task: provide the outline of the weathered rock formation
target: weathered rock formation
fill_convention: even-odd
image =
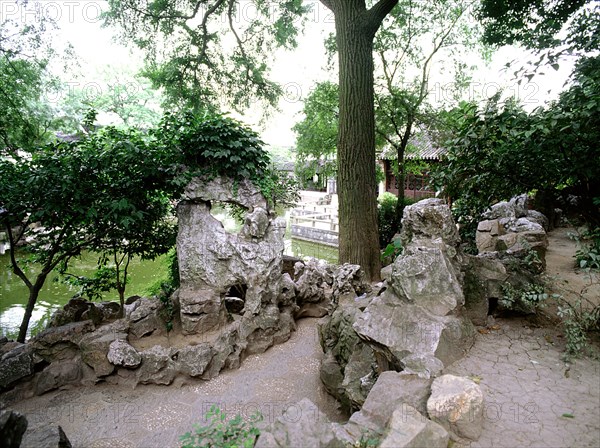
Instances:
[[[524,313],[535,313],[535,306],[529,301],[523,299],[523,293],[531,290],[532,285],[540,285],[539,275],[545,267],[545,254],[548,242],[546,232],[548,221],[544,215],[536,211],[528,209],[528,195],[520,195],[507,202],[502,202],[493,206],[484,215],[485,220],[479,223],[476,235],[476,241],[479,254],[475,257],[468,257],[464,270],[465,274],[464,288],[466,300],[467,313],[475,324],[484,326],[488,314],[494,310],[509,310]],[[509,289],[515,293],[506,295]]]
[[[444,375],[435,379],[431,387],[431,395],[427,402],[427,411],[431,419],[445,428],[455,440],[465,439],[476,440],[480,437],[483,427],[483,412],[484,404],[483,395],[480,387],[470,379],[451,375]]]
[[[315,262],[296,262],[294,278],[282,271],[284,221],[276,218],[261,193],[250,182],[240,182],[235,189],[231,179],[217,178],[212,180],[194,179],[186,190],[186,196],[179,206],[178,252],[181,288],[172,296],[175,313],[173,327],[184,335],[175,346],[168,342],[166,327],[168,315],[164,303],[156,298],[134,297],[126,301],[124,318],[115,320],[113,305],[98,305],[76,298],[55,314],[50,327],[25,344],[3,341],[0,345],[0,391],[16,388],[11,393],[14,398],[40,394],[66,385],[93,384],[99,381],[129,384],[171,384],[177,377],[211,379],[225,368],[237,368],[245,356],[263,352],[271,346],[286,341],[295,329],[295,318],[323,316],[331,310],[332,302],[354,288],[368,290],[358,267],[343,266],[336,268]],[[226,232],[220,222],[210,214],[210,207],[217,202],[237,205],[247,210],[244,226],[237,235]]]
[[[448,207],[440,199],[428,199],[405,208],[401,236],[405,252],[394,261],[389,280],[374,293],[359,295],[362,291],[356,291],[340,300],[337,308],[321,330],[321,343],[326,354],[321,366],[321,378],[327,390],[352,409],[360,409],[376,379],[384,371],[393,370],[427,379],[439,375],[444,366],[462,357],[473,341],[474,330],[470,321],[460,314],[465,300],[462,288],[463,275],[461,269],[464,258],[458,249],[460,239]]]
[[[506,251],[510,253],[532,250],[536,251],[543,264],[545,263],[545,252],[548,244],[546,233],[548,226],[548,220],[542,213],[528,209],[528,196],[524,194],[513,198],[509,201],[496,204],[483,214],[484,220],[479,222],[476,235],[476,242],[479,253],[501,251]]]

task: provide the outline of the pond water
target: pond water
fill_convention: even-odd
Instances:
[[[18,277],[10,270],[10,260],[8,252],[0,256],[0,336],[5,336],[11,339],[16,339],[23,316],[28,296],[28,289]],[[28,336],[32,335],[45,328],[47,321],[54,311],[64,305],[78,292],[78,288],[64,283],[60,279],[58,274],[52,273],[48,278],[40,294],[30,322]],[[126,296],[148,294],[151,287],[167,278],[167,270],[166,255],[153,261],[135,259],[131,264],[129,270],[130,281],[127,286]],[[292,240],[288,234],[285,241],[285,253],[289,255],[320,258],[332,263],[336,263],[338,258],[338,252],[336,248],[299,240]],[[97,257],[92,253],[88,253],[70,263],[69,271],[75,275],[90,276],[96,269]],[[236,232],[239,228],[239,224],[222,209],[216,209],[212,212],[223,224],[227,231]],[[115,291],[104,294],[103,299],[118,301],[118,295]],[[36,266],[30,266],[27,275],[31,278],[35,272]]]

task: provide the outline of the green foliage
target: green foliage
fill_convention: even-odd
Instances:
[[[346,443],[346,448],[371,448],[378,447],[381,442],[381,436],[382,436],[379,432],[373,431],[366,431],[361,434],[360,438],[352,444]]]
[[[102,300],[103,294],[117,288],[116,277],[116,267],[102,266],[102,265],[94,272],[92,277],[78,276],[64,272],[63,277],[65,282],[80,289],[77,295],[79,295],[90,300]]]
[[[399,231],[400,223],[397,218],[396,209],[398,198],[392,194],[388,193],[384,193],[378,200],[378,215],[379,237],[380,248],[386,248],[391,241],[393,236]]]
[[[268,167],[255,182],[267,200],[270,206],[274,207],[292,207],[296,205],[300,199],[299,184],[295,178],[289,176],[285,173],[280,172],[273,164]]]
[[[400,242],[392,242],[392,239],[393,236],[400,231],[400,222],[397,218],[396,209],[398,198],[391,193],[385,192],[378,199],[378,221],[380,241],[380,248],[387,250],[391,250],[388,243],[391,242],[393,247],[397,250],[401,250]],[[404,206],[412,205],[415,201],[410,198],[404,198]]]
[[[247,423],[239,414],[230,420],[226,420],[226,415],[217,407],[212,405],[205,418],[210,421],[207,426],[195,425],[193,432],[189,432],[179,437],[183,448],[219,447],[222,448],[250,448],[254,446],[258,437],[260,432],[256,426],[263,418],[259,412],[249,417]]]
[[[463,103],[446,117],[452,136],[446,142],[448,152],[432,176],[434,184],[454,200],[454,211],[465,234],[474,236],[474,230],[481,213],[490,205],[518,194],[536,189],[554,195],[567,193],[581,195],[582,203],[578,210],[591,223],[600,223],[600,208],[593,203],[593,198],[600,196],[600,160],[597,156],[597,143],[600,139],[600,57],[582,59],[573,74],[573,85],[561,95],[559,100],[545,109],[539,109],[528,115],[513,99],[501,104],[497,95],[481,109],[475,104]]]
[[[166,113],[158,128],[152,132],[165,148],[176,148],[182,163],[192,171],[191,175],[204,175],[210,178],[219,175],[225,175],[239,181],[246,179],[254,181],[259,180],[269,167],[270,158],[268,152],[262,148],[262,142],[257,134],[234,119],[217,114],[184,112],[178,114]]]
[[[517,289],[509,283],[507,283],[502,285],[503,297],[498,301],[504,308],[518,311],[533,312],[538,309],[546,306],[546,302],[549,296],[545,291],[545,289],[543,285],[531,283],[523,288]]]
[[[252,1],[251,20],[247,20],[247,3],[234,0],[226,2],[218,0],[208,0],[200,3],[159,1],[149,2],[138,0],[109,0],[105,18],[106,24],[115,26],[121,30],[122,36],[135,44],[145,53],[147,62],[145,73],[155,87],[163,87],[167,106],[199,111],[210,107],[217,108],[223,102],[237,110],[253,107],[260,101],[270,105],[275,105],[282,91],[281,87],[269,79],[268,57],[279,47],[290,48],[295,47],[300,23],[299,19],[310,7],[300,0],[287,0],[278,2]]]
[[[595,16],[597,24],[598,10],[594,11],[595,2],[588,0],[560,0],[552,2],[545,0],[504,0],[500,1],[492,0],[483,0],[480,5],[479,17],[485,27],[484,39],[489,43],[499,45],[522,43],[529,48],[542,48],[555,47],[565,43],[556,37],[557,33],[569,22],[568,42],[576,48],[584,48],[597,49],[600,36],[598,27],[589,26],[582,30],[582,25],[589,21],[593,22]]]
[[[594,307],[584,306],[584,302],[581,298],[572,304],[563,299],[561,301],[562,305],[558,307],[558,314],[563,320],[563,324],[565,332],[566,346],[567,356],[579,357],[584,355],[589,352],[590,348],[588,334],[592,331],[600,331],[600,304]]]
[[[584,269],[600,270],[600,226],[583,233],[581,239],[577,239],[580,246],[575,255],[577,267]],[[585,241],[589,241],[587,245]]]
[[[0,55],[0,109],[2,113],[0,117],[0,157],[5,153],[17,154],[17,150],[32,151],[39,146],[49,141],[51,135],[48,131],[54,124],[54,111],[47,101],[44,101],[44,94],[50,92],[54,88],[53,80],[46,74],[46,61],[34,61]]]
[[[87,74],[85,83],[81,82],[82,85],[89,85],[91,81],[97,89],[89,89],[78,87],[76,81],[71,81],[75,86],[70,84],[68,90],[60,92],[60,102],[58,106],[64,115],[61,131],[66,132],[78,132],[86,110],[92,108],[103,113],[118,117],[115,126],[120,127],[134,126],[147,129],[158,124],[162,115],[160,106],[161,98],[160,92],[152,88],[150,81],[128,67],[117,67],[111,66],[104,69],[95,75]]]

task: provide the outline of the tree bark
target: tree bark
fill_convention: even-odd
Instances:
[[[338,172],[339,220],[339,261],[361,265],[368,280],[379,281],[381,268],[377,220],[377,188],[375,166],[374,72],[373,55],[373,39],[381,22],[397,2],[397,0],[381,0],[368,11],[364,0],[331,0],[323,3],[334,11],[339,63],[339,125],[337,154]]]
[[[400,144],[397,149],[398,177],[397,175],[398,189],[398,195],[397,193],[398,201],[396,207],[396,217],[399,229],[401,226],[401,222],[405,205],[405,191],[404,189],[406,177],[405,158],[406,149],[412,131],[412,127],[414,120],[413,116],[409,115],[407,118],[407,123],[405,131]]]
[[[20,326],[19,333],[17,338],[17,342],[24,343],[26,339],[29,323],[41,289],[45,281],[47,275],[40,274],[37,278],[35,283],[29,286],[29,295],[27,304],[25,309],[25,313],[22,322]]]

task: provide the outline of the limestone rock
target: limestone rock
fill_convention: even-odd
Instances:
[[[61,427],[53,424],[49,424],[26,432],[23,439],[22,448],[70,448],[73,447]]]
[[[402,220],[402,228],[401,237],[402,243],[405,248],[413,241],[441,239],[444,244],[451,247],[457,246],[460,241],[458,231],[452,217],[450,209],[441,199],[433,198],[429,198],[418,202],[405,208]]]
[[[393,413],[385,435],[378,447],[385,448],[419,448],[423,447],[432,448],[445,448],[448,446],[449,436],[446,430],[438,424],[426,418],[415,409],[409,405],[403,405],[400,409],[396,409]]]
[[[46,328],[55,327],[59,327],[69,323],[83,321],[88,319],[93,321],[94,325],[100,325],[104,318],[104,313],[95,304],[80,297],[76,297],[72,299],[60,309],[54,312]]]
[[[142,298],[136,302],[136,307],[131,313],[129,317],[131,324],[130,332],[135,336],[139,338],[152,333],[157,330],[161,330],[164,328],[164,324],[158,316],[158,312],[162,306],[161,302],[158,299]]]
[[[111,342],[107,356],[108,361],[114,365],[129,368],[135,368],[139,366],[142,360],[142,358],[138,351],[126,341],[123,339],[117,339]]]
[[[27,345],[20,344],[19,345],[3,355],[0,359],[0,390],[8,388],[16,382],[33,374],[33,370],[34,366],[31,348]]]
[[[408,375],[392,371],[386,371],[380,375],[368,396],[360,412],[360,417],[357,413],[351,417],[350,421],[360,424],[373,430],[380,431],[386,426],[393,411],[400,408],[404,405],[408,405],[422,413],[427,413],[427,402],[431,389],[432,380],[420,378],[415,375]]]
[[[341,448],[345,445],[335,437],[332,425],[324,414],[320,412],[316,405],[306,398],[298,403],[288,406],[281,417],[277,418],[274,423],[263,428],[254,448],[320,447],[325,448]]]
[[[352,326],[360,312],[360,303],[352,302],[341,305],[335,310],[330,319],[326,320],[320,327],[320,338],[323,349],[326,354],[321,364],[321,378],[327,391],[334,396],[348,409],[359,409],[368,394],[370,389],[376,364],[374,351],[364,342],[360,338]]]
[[[203,343],[195,346],[188,346],[179,350],[177,356],[178,370],[187,375],[194,377],[200,376],[203,374],[215,353],[209,343]]]
[[[79,350],[78,345],[82,338],[87,334],[95,330],[95,326],[91,320],[84,320],[86,321],[76,322],[57,327],[48,328],[33,338],[30,342],[35,354],[39,356],[47,362],[52,362],[58,360],[72,359],[79,355]]]
[[[354,265],[346,263],[338,267],[337,266],[333,272],[333,282],[332,286],[333,290],[333,299],[336,303],[343,297],[348,297],[353,298],[371,292],[371,284],[365,280],[364,272],[359,265]]]
[[[0,440],[4,448],[19,448],[24,434],[26,431],[28,424],[27,419],[21,414],[17,412],[8,410],[0,410]]]
[[[269,216],[267,210],[264,208],[256,206],[252,212],[247,213],[241,233],[244,236],[252,238],[262,238],[265,236],[269,223]]]
[[[447,429],[454,438],[465,438],[473,440],[477,440],[481,434],[483,425],[483,409],[484,405],[483,394],[480,387],[470,379],[451,375],[444,375],[435,379],[432,385],[432,393],[427,403],[428,413],[431,419],[437,422]]]
[[[544,231],[548,231],[550,227],[550,223],[547,217],[542,213],[536,210],[528,210],[526,216],[525,216],[529,221],[534,222],[538,224],[542,227]]]
[[[88,365],[94,369],[95,374],[99,377],[105,376],[111,374],[114,370],[114,366],[109,360],[107,356],[111,345],[115,340],[120,339],[126,340],[127,334],[123,331],[126,327],[125,321],[117,321],[101,327],[97,330],[84,336],[81,340],[79,344],[81,355],[81,359]]]
[[[490,254],[487,255],[469,256],[465,269],[464,288],[466,314],[475,325],[485,326],[489,310],[490,301],[496,301],[503,296],[502,287],[509,278],[509,274],[504,264]]]
[[[440,316],[445,316],[459,306],[464,305],[464,298],[458,274],[449,258],[443,250],[438,248],[416,247],[411,245],[406,247],[403,254],[397,258],[394,264],[390,285],[399,297],[413,304],[419,305],[433,314]]]
[[[474,331],[470,322],[455,316],[435,316],[419,306],[403,302],[392,294],[387,291],[380,296],[374,298],[364,311],[358,317],[353,327],[360,337],[368,342],[373,343],[381,351],[391,364],[399,370],[410,364],[412,368],[412,372],[426,378],[436,373],[429,370],[432,365],[439,369],[439,364],[432,360],[421,364],[422,369],[419,371],[413,355],[420,357],[438,358],[445,366],[460,358],[473,342]]]
[[[56,361],[48,366],[36,376],[35,385],[34,387],[36,396],[69,384],[79,384],[82,376],[82,367],[80,358],[74,358],[76,359],[65,361]]]
[[[139,383],[146,384],[156,384],[169,385],[173,380],[176,374],[176,370],[171,359],[171,350],[161,346],[157,345],[141,353],[142,361],[140,368],[136,372],[136,376]]]

